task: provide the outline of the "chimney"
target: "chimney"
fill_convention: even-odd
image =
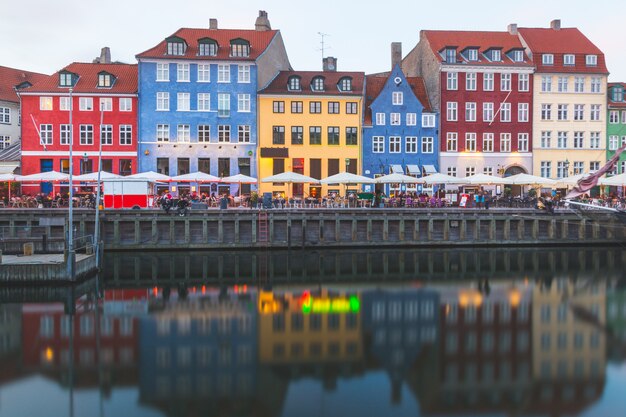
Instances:
[[[550,24],[551,29],[556,30],[560,30],[561,28],[561,20],[559,19],[554,19],[556,20],[552,20]]]
[[[391,64],[392,70],[397,65],[401,65],[402,57],[402,43],[400,42],[392,42],[391,45]]]
[[[337,70],[337,58],[333,57],[327,57],[323,59],[323,71],[326,72],[336,72]]]
[[[269,21],[267,12],[262,10],[259,10],[259,15],[256,20],[255,23],[255,30],[258,31],[267,31],[271,30],[270,22]]]
[[[513,23],[511,24],[509,24],[507,29],[508,29],[509,34],[514,35],[518,35],[518,28],[517,24]]]
[[[210,19],[209,20],[209,29],[213,30],[217,30],[218,28],[218,23],[217,19],[213,18],[212,18]]]
[[[101,50],[100,56],[95,58],[92,62],[94,63],[109,64],[111,63],[111,57],[110,48],[108,47],[102,47]]]

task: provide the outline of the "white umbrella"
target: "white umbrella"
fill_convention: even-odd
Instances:
[[[320,184],[372,184],[377,181],[372,178],[358,175],[346,172],[342,172],[320,180]]]
[[[178,182],[195,182],[199,183],[214,182],[218,182],[221,180],[217,177],[206,173],[200,172],[194,172],[196,173],[191,173],[180,175],[173,177],[171,177],[171,181]]]
[[[463,178],[459,178],[462,180],[462,184],[479,185],[488,185],[503,184],[507,184],[507,180],[504,178],[481,173],[477,174]]]
[[[583,174],[578,174],[576,175],[563,178],[557,179],[555,185],[554,183],[554,188],[568,188],[576,185],[580,179],[581,179],[586,176],[590,175],[590,173],[581,173]]]
[[[293,183],[312,183],[319,184],[319,180],[311,177],[296,173],[292,172],[284,172],[279,174],[273,175],[262,179],[261,182],[268,183],[272,182]]]
[[[434,173],[436,174],[429,175],[420,179],[426,184],[462,184],[463,182],[461,178],[455,177],[448,175],[440,173]]]
[[[69,179],[69,175],[55,171],[48,171],[50,172],[37,173],[23,176],[19,176],[15,181],[26,182],[45,182],[62,181],[66,181]]]
[[[162,174],[151,171],[146,171],[148,172],[143,172],[123,177],[124,180],[143,180],[151,182],[158,182],[156,181],[169,182],[172,177]]]
[[[524,173],[520,173],[509,177],[505,177],[506,184],[515,185],[537,185],[541,186],[543,185],[547,185],[551,186],[557,183],[558,181],[547,178],[532,175]]]
[[[607,178],[602,178],[599,180],[599,184],[601,185],[616,186],[622,186],[626,185],[626,173],[625,173],[618,175]]]
[[[98,182],[98,172],[93,172],[91,173],[75,176],[73,176],[73,181],[84,182]],[[104,171],[100,171],[100,181],[115,180],[121,178],[122,176]]]
[[[231,176],[222,178],[219,182],[226,183],[238,183],[239,187],[238,191],[239,193],[240,203],[241,205],[241,184],[257,184],[259,179],[241,174]]]
[[[398,173],[393,173],[391,174],[376,178],[375,182],[379,184],[413,184],[424,183],[424,179],[410,176]]]

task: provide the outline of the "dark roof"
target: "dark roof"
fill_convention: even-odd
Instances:
[[[109,64],[91,63],[72,63],[56,73],[43,79],[35,84],[25,92],[26,94],[37,93],[48,93],[61,92],[66,93],[69,87],[59,87],[59,74],[62,72],[70,72],[76,74],[79,78],[73,88],[74,93],[126,94],[135,94],[138,90],[138,72],[136,64],[125,64],[113,63]],[[98,74],[102,72],[109,73],[115,77],[115,81],[111,88],[98,88]]]
[[[33,84],[47,77],[47,75],[23,70],[0,66],[0,100],[18,103],[19,99],[15,92],[14,87],[26,82]]]
[[[137,58],[168,58],[175,59],[232,60],[253,61],[257,59],[269,45],[274,37],[280,31],[276,30],[259,31],[252,30],[213,29],[192,28],[181,28],[172,35],[167,37],[156,46],[136,55]],[[230,57],[230,42],[236,39],[242,39],[247,40],[250,44],[249,57]],[[218,51],[216,56],[198,56],[198,40],[208,38],[215,40],[219,46]],[[187,48],[184,55],[177,56],[171,55],[166,55],[167,49],[167,39],[178,37],[186,42]]]
[[[0,161],[21,161],[21,141],[17,140],[16,139],[10,147],[0,150]]]
[[[322,96],[329,95],[354,96],[359,96],[363,94],[364,81],[365,77],[364,72],[346,72],[324,71],[281,71],[267,87],[259,92],[259,94],[279,94],[302,95],[318,95]],[[288,88],[288,79],[293,76],[300,76],[301,90],[297,91],[290,91]],[[340,91],[338,87],[339,80],[349,76],[352,80],[352,91]],[[312,91],[311,86],[312,80],[317,77],[324,77],[324,91]]]

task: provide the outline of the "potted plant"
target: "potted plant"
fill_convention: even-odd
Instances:
[[[258,203],[258,197],[259,199],[258,192],[254,191],[252,191],[250,197],[250,207],[252,208],[256,208]]]

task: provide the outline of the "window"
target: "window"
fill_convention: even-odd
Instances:
[[[574,91],[577,93],[583,93],[584,91],[585,78],[581,76],[578,76],[574,78]]]
[[[590,148],[593,149],[600,149],[600,132],[590,132]]]
[[[575,104],[574,107],[574,120],[577,121],[582,121],[584,116],[584,105],[580,104]]]
[[[529,148],[529,134],[527,133],[518,133],[518,152],[528,152]]]
[[[541,120],[551,120],[551,111],[552,105],[550,104],[542,104],[541,107]]]
[[[223,143],[229,143],[230,141],[230,125],[218,125],[218,142]],[[284,142],[284,128],[283,130],[283,144]]]
[[[600,166],[600,162],[598,161],[594,161],[590,162],[590,168],[589,168],[591,172],[593,172],[599,170]]]
[[[601,105],[597,104],[592,104],[591,107],[590,112],[591,110],[590,116],[590,120],[593,121],[600,121],[600,115]]]
[[[100,98],[99,102],[100,104],[100,111],[112,111],[112,98]]]
[[[457,90],[458,88],[458,73],[452,72],[448,72],[447,75],[447,90]]]
[[[523,62],[524,60],[524,51],[522,50],[515,50],[513,53],[513,60],[516,62]]]
[[[249,44],[246,40],[240,39],[235,40],[231,41],[230,50],[230,56],[235,57],[249,57]]]
[[[467,166],[465,172],[465,176],[471,176],[476,174],[476,168],[473,166]],[[466,321],[472,319],[476,316],[468,315],[470,314],[466,315]],[[474,311],[475,313],[475,310],[469,309],[468,308],[468,312]]]
[[[296,76],[290,76],[288,79],[288,90],[291,91],[300,91],[301,89],[300,77]]]
[[[157,63],[156,80],[157,81],[169,81],[169,64],[167,63]]]
[[[529,91],[529,74],[519,74],[518,77],[518,90],[521,92],[525,92]]]
[[[309,141],[310,145],[321,145],[322,143],[321,131],[321,127],[319,126],[311,126],[309,129]]]
[[[218,64],[218,78],[217,82],[220,83],[229,83],[230,81],[230,65],[226,64]]]
[[[399,113],[391,113],[390,116],[390,125],[400,125],[401,123],[401,114]]]
[[[455,166],[451,166],[447,168],[447,175],[454,177],[458,176],[457,175],[457,168]]]
[[[206,143],[210,142],[210,125],[198,125],[198,142],[204,142]]]
[[[511,74],[509,73],[502,73],[501,76],[501,81],[500,90],[503,91],[511,91]]]
[[[339,109],[339,102],[328,102],[328,114],[339,114],[340,110]]]
[[[197,96],[197,111],[210,111],[210,94],[208,93],[198,93]]]
[[[291,144],[294,145],[302,145],[303,143],[303,127],[301,126],[292,126],[291,131]]]
[[[190,93],[178,93],[177,96],[177,111],[189,111],[190,109]]]
[[[511,134],[509,133],[501,133],[500,136],[500,152],[511,152]]]
[[[179,124],[177,127],[177,141],[186,143],[190,142],[190,125],[186,124]]]
[[[385,149],[385,138],[381,136],[374,136],[372,139],[372,152],[375,153],[384,153]]]
[[[594,93],[601,93],[601,87],[602,79],[599,77],[592,77],[591,80],[591,92]]]
[[[469,152],[476,152],[476,133],[466,133],[465,138],[465,150]]]
[[[132,99],[130,98],[124,98],[124,97],[119,99],[119,111],[124,112],[128,112],[132,111]]]
[[[239,125],[238,128],[238,142],[241,143],[250,143],[251,135],[251,127],[248,125]]]
[[[132,125],[120,125],[119,128],[119,144],[122,145],[132,145]]]
[[[189,82],[189,64],[185,63],[178,63],[177,66],[177,81],[180,82]]]
[[[434,151],[434,138],[430,137],[423,137],[422,139],[422,143],[421,152],[424,153],[433,153]]]
[[[284,105],[284,101],[273,101],[273,113],[284,113],[285,109]]]
[[[386,121],[385,120],[385,113],[376,113],[376,125],[385,125]]]
[[[545,178],[550,178],[551,176],[551,162],[549,161],[542,161],[540,165],[540,175]]]
[[[557,178],[567,178],[568,176],[567,168],[566,163],[565,161],[558,161],[557,164]]]
[[[476,49],[469,49],[467,53],[468,55],[468,60],[471,61],[478,61],[478,50]]]
[[[550,76],[542,76],[541,79],[542,79],[541,90],[543,92],[551,92],[552,88],[552,77]]]
[[[543,54],[542,57],[542,64],[545,65],[553,65],[554,61],[554,57],[553,54]]]
[[[332,126],[327,128],[329,129],[327,130],[328,134],[328,145],[338,145],[340,144],[339,133],[339,127],[334,127]]]
[[[352,79],[349,77],[343,77],[339,82],[339,83],[338,87],[340,91],[344,91],[344,92],[353,90],[352,89]]]
[[[575,131],[577,132],[574,132],[574,140],[573,147],[578,149],[583,148],[584,138],[584,132],[579,131]]]
[[[320,114],[321,112],[321,102],[317,101],[311,101],[309,104],[309,113],[314,114]]]
[[[401,92],[392,92],[392,105],[402,105],[403,103],[403,93]]]
[[[45,145],[52,145],[53,141],[53,128],[52,124],[41,124],[40,127],[40,144]]]
[[[446,144],[446,148],[448,152],[457,152],[458,148],[458,134],[455,132],[449,132],[447,133]]]
[[[281,145],[285,144],[285,130],[284,126],[273,126],[273,139],[272,143],[275,145]]]
[[[112,145],[113,128],[112,125],[101,125],[100,128],[100,136],[101,144],[104,145]]]
[[[64,111],[69,111],[71,106],[71,104],[70,97],[60,97],[59,100],[59,110]],[[5,118],[6,121],[2,122],[3,118],[1,115],[0,118],[0,122],[5,123],[9,123],[10,108],[0,108],[0,115],[4,113],[6,120]]]
[[[565,54],[564,57],[564,65],[568,66],[572,66],[575,65],[575,55],[571,54]]]
[[[568,77],[566,76],[562,76],[564,77],[558,77],[558,92],[567,92],[568,90]]]
[[[61,125],[60,126],[60,144],[63,145],[68,145],[70,144],[71,134],[71,126],[68,124],[63,124]]]
[[[40,97],[40,110],[46,111],[48,110],[52,110],[53,108],[53,101],[52,97]]]
[[[417,153],[418,145],[418,138],[416,137],[406,137],[405,140],[405,153]]]
[[[620,121],[620,116],[619,111],[617,111],[613,110],[609,112],[609,123],[612,124],[618,124]]]
[[[557,120],[568,120],[568,105],[566,104],[559,104],[557,108]]]
[[[622,124],[626,124],[626,111],[622,111],[621,116],[622,116],[621,118],[621,122]]]
[[[447,102],[447,121],[457,121],[458,117],[457,104],[457,102]]]
[[[483,152],[493,152],[494,150],[494,134],[492,133],[483,133]]]
[[[527,103],[518,103],[518,122],[528,122],[529,120],[529,104]]]
[[[0,107],[0,123],[10,124],[10,117],[11,111],[10,113],[10,108],[6,107]],[[61,99],[61,103],[63,102]],[[61,110],[65,110],[63,109],[61,108]]]
[[[501,104],[500,115],[500,121],[503,122],[510,122],[511,120],[511,103],[506,102]]]
[[[609,145],[609,150],[613,151],[618,149],[619,137],[617,136],[611,135],[613,136],[609,136],[609,142],[608,147]]]
[[[401,151],[401,137],[395,137],[393,136],[389,138],[389,153],[400,153]]]
[[[157,101],[156,110],[159,111],[168,111],[169,109],[169,93],[167,92],[157,92]]]
[[[311,85],[312,90],[315,91],[324,91],[324,78],[322,77],[317,77],[313,78]]]
[[[477,74],[475,73],[466,73],[466,90],[469,91],[475,91],[477,88]]]
[[[357,128],[355,127],[346,127],[346,145],[357,145],[358,143]]]
[[[218,96],[218,117],[226,117],[230,116],[230,95],[226,93],[219,93]]]
[[[427,128],[434,128],[436,125],[436,116],[433,114],[423,114],[422,117],[422,127]],[[415,118],[415,114],[413,113],[407,113],[407,125],[415,125],[414,118]]]
[[[80,144],[83,145],[93,145],[93,125],[80,125]]]
[[[210,82],[210,64],[198,64],[197,67],[197,82]]]
[[[346,102],[346,114],[357,114],[358,110],[358,103],[354,102]]]
[[[250,94],[238,94],[238,112],[250,112]]]
[[[168,41],[167,44],[167,55],[184,55],[185,51],[185,45],[183,42],[177,41]]]
[[[494,115],[494,103],[484,102],[483,105],[483,121],[486,122],[492,122]]]
[[[573,164],[573,175],[578,175],[583,173],[584,171],[584,162],[580,161],[574,161]]]
[[[416,124],[416,120],[417,116],[416,113],[407,113],[405,117],[406,117],[406,125],[409,126],[415,126]],[[422,118],[422,124],[423,126],[425,120],[424,116],[426,115],[423,115]]]
[[[456,63],[456,49],[452,48],[446,48],[445,53],[445,58],[447,63]]]
[[[198,55],[203,56],[216,56],[217,54],[218,49],[218,45],[215,41],[211,40],[205,40],[199,42],[199,50]]]
[[[299,101],[292,101],[291,104],[291,113],[296,114],[303,113],[303,102]]]
[[[469,122],[473,122],[476,121],[476,103],[474,102],[466,102],[465,116],[465,120]]]
[[[483,173],[487,175],[493,175],[493,167],[491,166],[485,166],[483,169]]]
[[[495,49],[491,51],[491,55],[492,61],[501,61],[501,50]]]
[[[91,97],[80,97],[79,100],[79,110],[82,111],[92,111],[93,109],[93,98]]]
[[[59,86],[62,87],[69,87],[73,85],[73,75],[74,74],[65,72],[59,74]]]
[[[169,142],[169,125],[167,124],[158,124],[157,127],[157,142]]]
[[[238,65],[238,83],[250,83],[250,65]]]
[[[484,73],[483,76],[483,90],[486,91],[493,91],[494,89],[494,74],[492,73]]]
[[[564,131],[560,131],[558,132],[557,133],[557,148],[562,149],[568,148],[567,147],[568,132]]]
[[[551,146],[551,131],[542,131],[541,134],[541,147],[544,148],[550,148]]]
[[[586,66],[597,66],[597,55],[586,55]]]

